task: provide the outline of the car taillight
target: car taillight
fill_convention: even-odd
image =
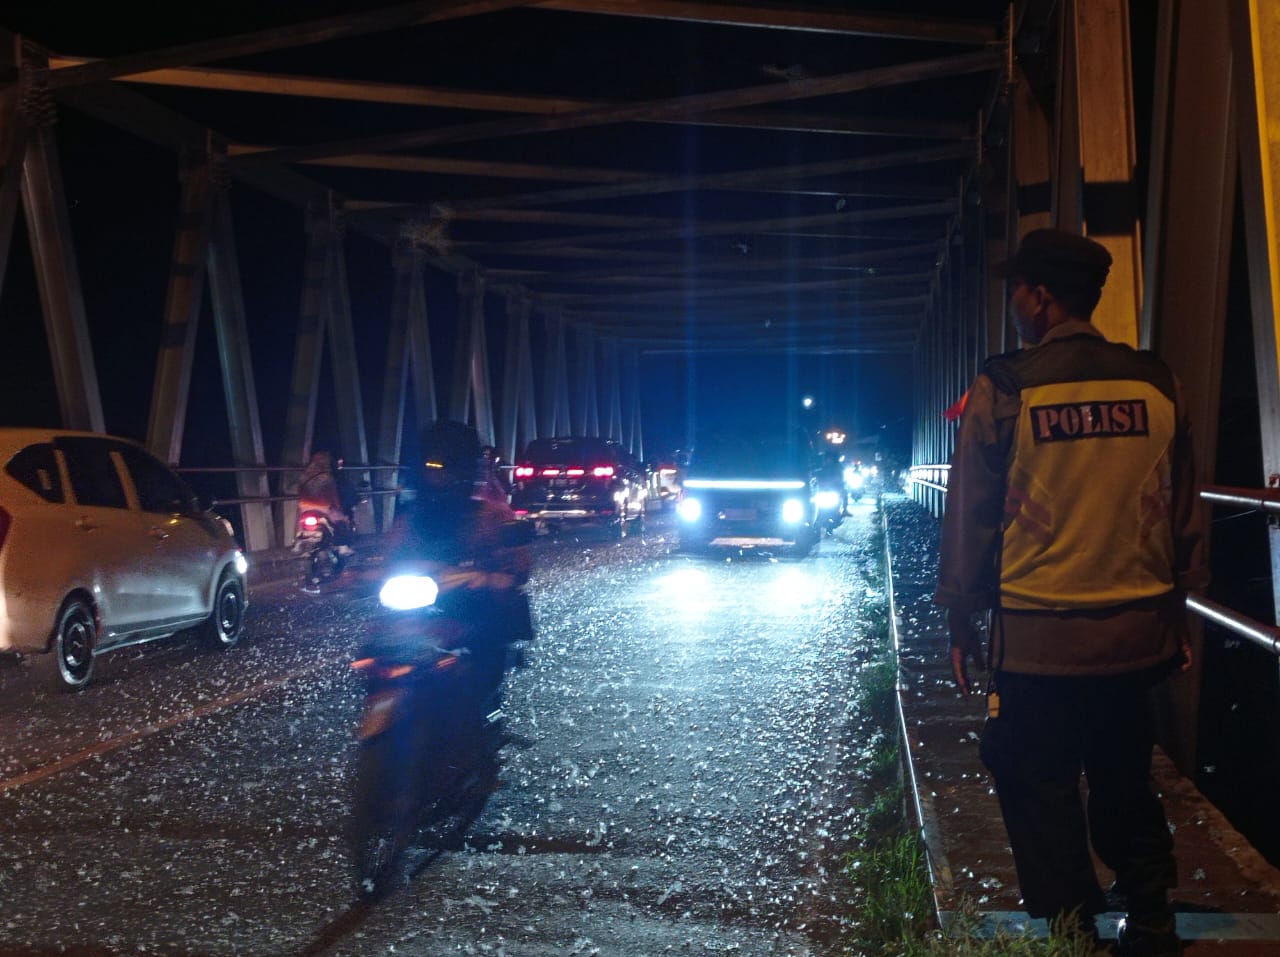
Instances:
[[[540,474],[544,477],[555,477],[560,474],[560,470],[555,468],[543,468]]]
[[[613,477],[615,473],[613,466],[601,466],[593,468],[592,473],[593,476],[599,478],[606,478]]]
[[[585,470],[581,468],[570,468],[566,470],[566,475],[569,477],[581,477],[585,475]]]
[[[2,548],[7,537],[11,524],[11,516],[9,512],[0,506],[0,548]]]
[[[514,471],[515,478],[522,479],[533,478],[535,471],[532,466],[517,466]]]

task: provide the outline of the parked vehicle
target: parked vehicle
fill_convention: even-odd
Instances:
[[[30,657],[35,674],[59,689],[81,689],[91,681],[97,655],[199,626],[210,643],[226,649],[239,641],[247,600],[245,584],[247,561],[236,544],[230,523],[209,511],[177,474],[134,442],[99,434],[56,430],[0,429],[0,632],[0,650]]]
[[[425,563],[398,567],[378,595],[385,614],[375,624],[355,666],[365,678],[365,704],[358,732],[359,750],[350,832],[357,896],[368,900],[382,896],[404,877],[404,852],[419,831],[452,825],[454,833],[464,831],[483,806],[497,774],[503,739],[503,688],[507,672],[522,660],[524,639],[532,637],[527,600],[519,589],[495,589],[485,584],[491,572]]]
[[[714,546],[784,551],[793,556],[806,556],[818,539],[817,485],[809,467],[811,452],[803,435],[780,434],[761,436],[718,436],[700,441],[693,450],[681,500],[676,505],[681,549],[700,552]]]
[[[510,504],[517,517],[531,521],[541,530],[556,532],[566,525],[596,525],[606,528],[616,537],[622,538],[634,523],[643,521],[647,510],[648,476],[644,467],[618,443],[599,438],[575,436],[535,440],[529,444],[513,471],[514,483]]]

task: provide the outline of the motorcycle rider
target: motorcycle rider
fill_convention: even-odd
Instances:
[[[399,511],[388,541],[389,564],[427,562],[466,572],[466,587],[443,589],[438,604],[458,620],[470,623],[477,675],[481,676],[476,692],[485,696],[498,687],[506,666],[507,645],[532,638],[531,614],[522,586],[528,581],[531,565],[531,539],[506,502],[485,494],[479,479],[481,445],[473,427],[451,420],[437,420],[422,433],[414,499]]]
[[[309,511],[319,511],[327,517],[332,528],[337,553],[341,556],[349,556],[354,552],[350,545],[353,535],[353,523],[344,503],[341,489],[334,471],[330,451],[315,451],[300,478],[298,488],[298,504],[299,514]]]

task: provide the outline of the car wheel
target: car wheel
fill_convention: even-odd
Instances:
[[[50,652],[35,659],[35,667],[45,685],[57,690],[75,691],[84,688],[91,680],[94,669],[94,649],[97,639],[96,621],[92,607],[86,598],[74,596],[66,600],[58,613]]]
[[[242,631],[245,606],[244,585],[240,578],[232,572],[227,571],[222,574],[216,591],[212,610],[204,626],[204,637],[216,647],[229,648],[238,643]]]

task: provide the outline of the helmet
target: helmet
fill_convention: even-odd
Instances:
[[[481,448],[479,438],[474,428],[462,422],[442,419],[436,421],[421,433],[420,440],[420,450],[424,468],[428,472],[444,472],[451,480],[473,481]]]

